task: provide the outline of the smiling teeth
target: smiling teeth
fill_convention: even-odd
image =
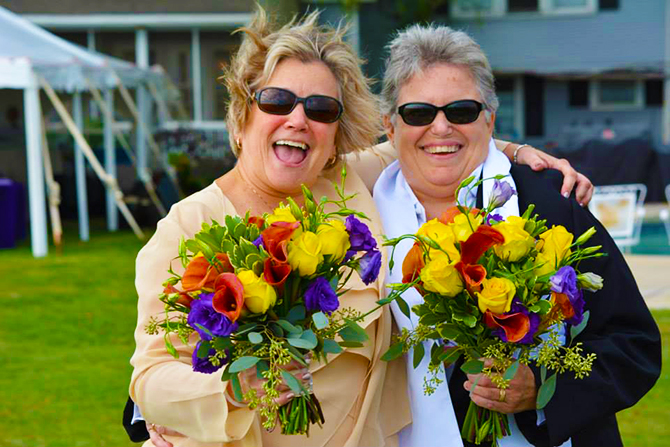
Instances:
[[[305,151],[309,148],[306,144],[299,142],[292,141],[286,140],[280,140],[275,143],[277,145],[284,145],[299,148]]]
[[[429,153],[433,154],[446,153],[452,153],[457,152],[459,148],[458,144],[453,146],[437,146],[425,147],[424,150]]]

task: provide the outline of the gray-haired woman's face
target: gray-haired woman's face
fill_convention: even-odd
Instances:
[[[457,185],[473,171],[486,157],[493,129],[494,115],[488,124],[483,111],[477,115],[475,121],[467,124],[455,124],[449,121],[443,111],[438,111],[433,121],[426,125],[408,125],[399,114],[392,123],[388,116],[385,120],[388,136],[398,151],[401,168],[411,187],[417,192],[430,192],[430,196],[435,196],[435,191],[442,191],[452,196]],[[460,66],[445,64],[439,64],[427,68],[414,76],[399,90],[398,106],[415,102],[426,103],[441,107],[456,101],[469,100],[482,101],[473,77],[467,69]]]

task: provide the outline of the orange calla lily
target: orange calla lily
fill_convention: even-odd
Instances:
[[[235,322],[239,317],[244,305],[244,288],[242,283],[234,273],[222,273],[216,277],[215,286],[215,293],[212,302],[213,309],[226,316],[231,322]]]
[[[530,329],[530,321],[528,316],[520,312],[518,313],[498,315],[487,310],[485,313],[484,318],[485,323],[489,328],[494,329],[500,328],[504,331],[509,342],[515,343],[524,338]]]
[[[437,219],[441,222],[445,224],[453,223],[456,216],[463,213],[455,206],[453,206],[444,211],[443,214]],[[471,214],[475,216],[479,214],[480,210],[476,208],[472,208],[470,211]]]
[[[226,253],[219,253],[215,255],[218,262],[216,266],[212,265],[204,256],[197,256],[192,259],[187,266],[181,281],[184,291],[187,292],[203,289],[213,289],[216,278],[220,273],[231,272],[235,271],[230,262]]]
[[[268,252],[273,258],[279,262],[286,262],[286,258],[287,254],[286,249],[286,244],[295,231],[300,227],[300,222],[274,222],[267,228],[260,233],[265,247]]]
[[[419,244],[415,243],[409,251],[403,261],[402,268],[402,283],[408,283],[412,281],[417,277],[418,277],[422,269],[425,265],[422,250]]]
[[[177,303],[185,306],[190,308],[190,305],[194,298],[187,293],[178,289],[172,285],[169,285],[164,288],[163,293],[170,294],[174,293],[178,293],[179,297],[176,302]]]
[[[280,262],[272,258],[267,258],[264,263],[264,268],[263,275],[266,282],[276,288],[282,286],[291,272],[291,266],[286,262]]]

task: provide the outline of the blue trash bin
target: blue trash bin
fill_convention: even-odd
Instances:
[[[23,190],[21,184],[8,179],[0,178],[0,249],[5,248],[12,248],[16,246],[16,241],[24,235],[24,229],[22,227],[24,207],[22,202],[23,196]]]

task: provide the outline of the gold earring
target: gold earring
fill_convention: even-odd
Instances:
[[[235,141],[235,142],[239,151],[240,150],[242,149],[242,146],[240,138],[238,137]]]

